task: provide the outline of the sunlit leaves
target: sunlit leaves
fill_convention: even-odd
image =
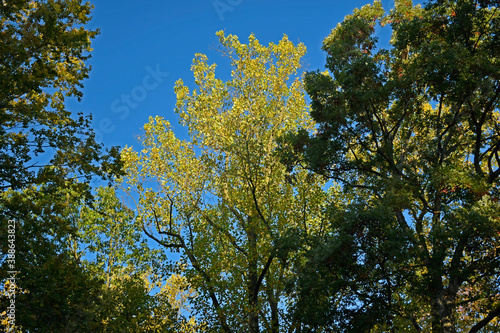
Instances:
[[[298,248],[286,242],[292,230],[298,229],[305,233],[318,234],[322,232],[321,220],[325,197],[320,179],[301,170],[293,180],[287,178],[286,168],[279,162],[277,138],[300,125],[312,130],[298,69],[305,50],[303,45],[294,46],[286,36],[277,44],[261,45],[254,35],[249,36],[248,44],[242,44],[237,37],[218,32],[221,53],[229,59],[232,70],[230,80],[225,82],[217,78],[215,64],[211,64],[205,55],[197,54],[192,66],[197,89],[191,90],[180,79],[175,85],[177,99],[176,110],[181,118],[181,123],[189,129],[190,141],[179,140],[168,122],[160,117],[152,118],[145,126],[141,152],[128,147],[122,153],[128,178],[129,190],[138,194],[137,205],[139,216],[148,234],[164,247],[182,251],[182,261],[186,266],[184,274],[199,294],[193,304],[208,326],[229,331],[236,327],[253,331],[259,327],[259,322],[270,330],[286,329],[291,324],[278,308],[278,304],[286,299],[284,284],[291,274],[290,266],[291,250]]]

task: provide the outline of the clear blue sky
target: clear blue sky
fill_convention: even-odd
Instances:
[[[190,67],[195,53],[206,53],[210,62],[224,63],[219,53],[213,50],[217,43],[216,31],[223,29],[229,34],[236,34],[244,43],[252,31],[262,44],[279,41],[285,33],[293,43],[303,42],[308,49],[304,59],[308,70],[324,69],[325,56],[321,49],[322,41],[337,24],[356,7],[360,7],[370,1],[364,0],[314,0],[304,1],[282,0],[195,0],[179,1],[157,0],[90,0],[95,6],[90,27],[101,29],[101,34],[93,41],[90,78],[84,82],[84,97],[81,103],[70,103],[69,108],[75,112],[93,113],[93,126],[99,139],[106,147],[132,145],[138,148],[137,136],[149,116],[161,115],[170,121],[181,138],[186,133],[177,123],[177,117],[174,112],[175,98],[173,89],[175,81],[180,78],[194,89]],[[393,0],[383,0],[384,9],[393,8]],[[380,35],[381,41],[387,40],[387,36]]]

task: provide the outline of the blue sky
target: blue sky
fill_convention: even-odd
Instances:
[[[81,103],[72,102],[69,106],[73,112],[93,113],[93,126],[98,138],[106,147],[132,145],[138,148],[137,136],[150,116],[160,115],[172,123],[178,136],[183,137],[186,133],[177,123],[177,117],[174,112],[175,96],[173,89],[176,80],[182,78],[190,87],[194,88],[190,67],[195,53],[207,54],[210,63],[226,63],[224,59],[214,49],[217,45],[216,31],[224,29],[227,34],[235,34],[244,42],[252,32],[262,44],[276,43],[286,34],[293,43],[303,42],[308,49],[304,61],[308,70],[324,69],[325,56],[321,49],[322,41],[336,25],[355,8],[367,4],[368,0],[312,0],[308,1],[278,0],[203,0],[174,1],[144,0],[92,0],[95,7],[90,27],[100,29],[101,33],[93,42],[90,78],[84,82],[84,97]],[[385,9],[393,7],[393,0],[382,0]],[[389,37],[380,34],[382,42]]]

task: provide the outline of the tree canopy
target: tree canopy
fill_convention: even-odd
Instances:
[[[323,293],[323,313],[329,316],[310,321],[311,326],[325,325],[342,331],[405,330],[441,332],[479,331],[500,315],[500,207],[499,203],[500,147],[500,62],[498,1],[430,1],[422,7],[407,1],[395,1],[394,10],[385,13],[379,1],[361,8],[345,18],[324,41],[323,50],[327,52],[326,71],[309,72],[305,79],[305,87],[311,99],[312,115],[319,131],[311,135],[302,130],[291,138],[294,151],[285,156],[285,161],[304,165],[340,184],[344,193],[342,200],[329,207],[333,231],[327,244],[319,244],[309,262],[322,268],[318,270],[304,268],[304,278],[299,288],[304,298]],[[377,42],[374,31],[385,24],[393,28],[390,48],[383,48]],[[307,281],[316,277],[323,281],[321,286],[312,286]],[[304,307],[312,304],[303,299]]]
[[[100,164],[92,163],[100,159],[100,148],[96,143],[87,118],[82,115],[75,117],[65,108],[65,100],[69,97],[81,98],[82,81],[87,78],[90,67],[86,63],[91,51],[91,40],[99,32],[83,27],[90,19],[91,5],[80,0],[34,1],[17,1],[5,1],[0,8],[2,37],[0,41],[0,125],[0,159],[0,188],[3,192],[8,189],[16,190],[35,185],[53,183],[59,186],[68,186],[68,175],[88,177],[95,173],[104,174],[105,168],[99,168]]]
[[[93,6],[80,0],[5,0],[0,5],[0,278],[0,326],[6,330],[52,332],[418,332],[449,333],[500,332],[500,16],[498,0],[432,0],[417,6],[409,0],[395,0],[393,10],[385,11],[379,0],[353,11],[325,37],[326,71],[301,72],[306,46],[292,43],[286,35],[276,44],[262,45],[252,33],[244,44],[237,36],[217,31],[220,53],[227,64],[222,71],[203,54],[196,54],[191,67],[195,88],[178,79],[174,89],[177,99],[175,110],[188,134],[184,140],[165,117],[154,116],[144,126],[139,148],[105,149],[95,141],[89,117],[67,110],[67,99],[82,97],[83,82],[88,76],[91,41],[100,31],[87,28]],[[16,298],[16,328],[8,319],[5,307]],[[376,36],[380,29],[392,30],[389,44],[383,46]],[[110,183],[93,191],[89,181],[100,177]]]
[[[287,314],[291,299],[285,292],[285,285],[291,277],[295,253],[290,245],[302,234],[319,234],[323,232],[322,208],[324,197],[321,179],[306,172],[298,172],[293,180],[285,178],[287,168],[279,161],[277,139],[285,132],[310,123],[300,77],[296,76],[305,47],[301,45],[296,46],[285,37],[277,44],[261,45],[252,34],[246,44],[242,44],[237,37],[218,32],[222,54],[229,58],[231,65],[231,79],[226,82],[216,77],[216,64],[209,65],[206,55],[197,54],[191,66],[198,89],[191,91],[179,80],[176,85],[177,109],[182,123],[189,129],[190,141],[177,139],[168,121],[158,116],[145,125],[142,140],[143,149],[125,148],[122,156],[127,174],[126,184],[135,202],[144,232],[161,246],[181,253],[181,265],[188,280],[198,293],[195,304],[198,314],[210,330],[229,332],[240,331],[259,332],[263,329],[273,333],[295,329],[295,324]]]
[[[68,237],[77,233],[67,218],[70,206],[83,198],[90,198],[89,180],[96,176],[107,178],[119,172],[118,149],[112,148],[107,154],[95,140],[90,125],[91,118],[82,114],[74,115],[66,107],[66,98],[82,98],[83,80],[88,77],[91,42],[98,32],[84,27],[90,19],[91,5],[78,0],[35,1],[9,0],[0,3],[0,218],[1,260],[0,279],[3,283],[15,270],[18,290],[22,291],[18,298],[18,326],[28,330],[42,329],[55,331],[85,326],[92,317],[87,315],[92,309],[95,279],[76,261],[71,258],[65,245]],[[15,240],[8,235],[9,221],[13,221]],[[2,298],[2,313],[7,300]],[[11,259],[16,264],[8,264],[6,259]]]

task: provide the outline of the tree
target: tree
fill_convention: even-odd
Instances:
[[[47,332],[72,331],[87,332],[86,328],[94,319],[95,308],[103,281],[84,266],[82,262],[73,258],[66,247],[69,237],[76,233],[69,221],[68,215],[72,205],[78,200],[83,200],[79,194],[69,189],[55,189],[42,196],[34,194],[36,188],[29,188],[23,191],[6,191],[4,195],[9,197],[2,207],[4,214],[14,213],[15,239],[11,242],[1,243],[4,248],[1,276],[4,282],[15,273],[15,283],[20,293],[16,293],[15,297],[0,297],[2,312],[10,303],[11,298],[15,300],[16,310],[15,324],[17,328],[21,328],[25,331],[43,330]],[[9,244],[15,244],[15,251],[13,255],[6,250]]]
[[[25,291],[18,306],[25,314],[16,318],[24,321],[24,329],[33,330],[60,331],[69,322],[67,315],[77,313],[78,301],[85,311],[91,308],[83,296],[92,296],[92,278],[67,252],[66,239],[76,232],[67,220],[70,204],[90,196],[89,180],[96,175],[106,178],[119,173],[118,149],[113,148],[106,154],[95,141],[90,126],[90,118],[80,114],[75,117],[64,105],[67,98],[81,98],[82,81],[87,78],[90,67],[85,63],[89,57],[91,39],[95,37],[98,31],[86,29],[84,25],[90,20],[91,5],[78,0],[41,0],[37,1],[7,0],[0,3],[0,218],[1,260],[0,279],[3,283],[9,276],[8,271],[17,271],[17,281],[19,289]],[[8,263],[8,220],[15,221],[15,263],[11,268]],[[50,290],[47,279],[59,285],[60,291]]]
[[[310,123],[301,82],[296,75],[301,57],[305,51],[304,45],[295,46],[285,37],[278,43],[263,47],[252,34],[247,44],[240,43],[237,37],[218,32],[223,54],[231,60],[231,80],[224,82],[215,76],[216,64],[209,65],[206,55],[197,54],[191,67],[198,89],[191,92],[180,80],[176,83],[177,105],[176,111],[189,131],[190,142],[176,138],[168,121],[157,116],[144,126],[143,147],[139,152],[127,147],[121,154],[125,164],[127,189],[135,201],[138,217],[142,222],[144,232],[164,248],[181,252],[181,266],[188,281],[199,294],[193,305],[209,330],[229,332],[238,331],[258,332],[262,329],[271,332],[289,331],[296,328],[286,315],[291,298],[285,294],[285,284],[291,276],[292,262],[297,256],[292,245],[300,238],[300,234],[318,234],[323,232],[321,209],[324,198],[321,179],[302,170],[287,180],[285,166],[280,163],[277,152],[280,147],[275,140],[285,132]]]
[[[94,276],[103,282],[99,287],[99,300],[94,310],[94,319],[90,325],[92,332],[191,332],[198,326],[194,318],[186,319],[188,296],[194,293],[181,277],[171,279],[178,282],[175,287],[171,285],[171,281],[162,282],[161,269],[160,265],[166,259],[159,249],[150,249],[135,218],[133,211],[126,207],[118,198],[113,187],[101,187],[97,189],[93,203],[74,207],[72,219],[78,231],[76,237],[69,239],[68,248],[72,249],[71,253],[77,261],[81,260]],[[159,292],[154,292],[153,288],[159,288]]]
[[[206,331],[206,327],[204,323],[196,320],[195,316],[187,317],[192,314],[192,310],[190,303],[194,302],[197,296],[196,292],[188,282],[185,276],[174,274],[169,277],[165,283],[159,284],[160,291],[155,294],[156,306],[153,310],[154,314],[154,324],[148,331],[154,330],[158,331],[158,327],[168,327],[172,332],[189,333],[201,332]]]
[[[149,248],[146,240],[137,225],[133,211],[124,205],[116,195],[114,187],[99,187],[96,192],[94,201],[90,204],[82,206],[74,211],[73,220],[78,233],[68,246],[73,249],[73,256],[78,260],[84,257],[96,258],[89,261],[96,265],[97,270],[102,270],[105,283],[109,287],[113,276],[122,275],[122,271],[129,269],[140,275],[147,273],[155,274],[158,269],[154,267],[165,259],[160,250]]]
[[[65,106],[66,97],[75,97],[81,99],[82,80],[87,78],[90,67],[84,63],[89,57],[91,39],[95,37],[98,31],[86,29],[83,25],[90,20],[91,5],[80,0],[36,1],[9,0],[3,2],[0,8],[1,21],[0,74],[1,79],[0,94],[0,189],[22,189],[32,185],[52,183],[63,186],[68,184],[67,176],[73,173],[88,176],[97,173],[103,175],[107,163],[99,170],[100,165],[91,164],[99,158],[99,146],[95,143],[93,134],[89,127],[89,119],[81,115],[75,120]]]
[[[408,1],[396,0],[394,9],[386,14],[378,1],[364,7],[345,18],[324,41],[323,48],[327,53],[326,72],[309,72],[305,79],[305,87],[312,101],[311,115],[320,129],[314,135],[300,132],[291,139],[299,162],[341,184],[345,195],[343,204],[332,208],[332,233],[328,245],[322,244],[315,250],[323,254],[324,260],[311,261],[330,275],[321,277],[331,294],[329,310],[345,320],[344,330],[349,331],[359,315],[367,315],[364,330],[381,328],[377,318],[382,310],[387,325],[384,331],[409,329],[417,331],[456,332],[467,309],[477,309],[476,318],[467,318],[469,332],[476,332],[497,320],[500,313],[500,207],[499,203],[500,147],[500,68],[498,56],[500,52],[498,1],[429,1],[423,8]],[[377,24],[392,26],[391,48],[381,49],[373,36]],[[348,260],[339,263],[334,256],[339,254]],[[348,275],[345,264],[354,269]],[[331,328],[340,323],[329,322]]]

